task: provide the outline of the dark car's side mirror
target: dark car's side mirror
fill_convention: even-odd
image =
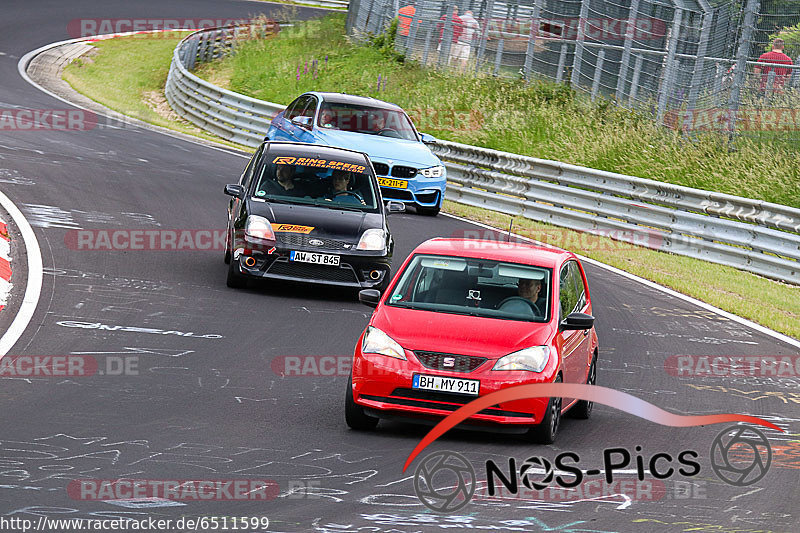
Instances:
[[[376,289],[364,289],[359,291],[359,301],[363,304],[373,308],[377,307],[381,297],[381,293]]]
[[[406,211],[406,205],[401,202],[389,201],[386,205],[386,210],[387,214],[396,213],[402,213]]]
[[[224,190],[225,194],[230,196],[237,197],[237,198],[243,196],[245,191],[243,186],[239,184],[226,184]]]
[[[574,312],[570,314],[560,323],[559,328],[562,330],[587,330],[593,327],[595,319],[592,315],[578,312]]]
[[[291,119],[291,124],[307,129],[311,129],[312,117],[304,116],[296,116]]]
[[[436,138],[429,134],[423,133],[421,133],[421,139],[424,144],[428,145],[435,144],[437,140]]]

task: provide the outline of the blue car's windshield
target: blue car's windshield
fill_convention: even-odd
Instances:
[[[257,172],[253,194],[257,198],[273,200],[283,203],[292,203],[314,205],[335,208],[374,211],[378,209],[378,198],[369,169],[366,165],[342,161],[329,161],[320,159],[285,156],[270,153]]]
[[[324,129],[332,129],[418,141],[416,132],[409,118],[401,111],[390,109],[343,103],[323,102],[317,118],[317,125]]]
[[[429,311],[523,321],[543,322],[550,319],[550,304],[551,270],[542,267],[480,259],[430,255],[416,255],[403,271],[386,305]]]

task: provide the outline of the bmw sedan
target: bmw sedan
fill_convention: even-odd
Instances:
[[[341,147],[366,152],[371,159],[379,181],[384,199],[402,202],[407,205],[414,205],[419,214],[437,215],[441,207],[446,186],[446,173],[442,161],[426,146],[436,141],[432,137],[419,133],[406,113],[398,106],[375,99],[338,93],[310,92],[298,97],[273,119],[265,140],[293,141]]]

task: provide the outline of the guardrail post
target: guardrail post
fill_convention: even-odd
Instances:
[[[532,68],[533,58],[535,52],[536,40],[538,34],[541,5],[542,0],[534,0],[533,9],[531,19],[531,24],[527,46],[524,67],[524,74],[526,81],[529,81]]]
[[[624,94],[624,86],[629,67],[632,44],[635,37],[637,13],[639,8],[639,0],[633,0],[630,7],[626,27],[625,41],[624,42],[616,88],[615,97],[617,102],[621,102]]]
[[[641,72],[643,63],[643,56],[634,53],[636,59],[635,62],[633,77],[631,83],[631,89],[629,93],[629,103],[632,107],[635,103],[636,97],[638,92],[639,82]]]
[[[745,9],[745,15],[739,44],[737,52],[734,80],[730,94],[728,104],[729,114],[728,121],[729,141],[732,145],[735,136],[737,115],[740,103],[741,89],[746,80],[747,60],[751,43],[756,14],[760,7],[760,0],[748,0]]]
[[[588,15],[588,4],[589,0],[582,0],[578,24],[578,28],[576,42],[576,47],[573,62],[573,66],[571,74],[571,84],[574,89],[579,89],[582,58],[584,49],[585,31],[585,26]]]
[[[657,122],[661,123],[663,119],[667,105],[668,99],[673,89],[675,72],[677,68],[677,60],[675,56],[678,42],[683,12],[682,7],[676,7],[674,14],[672,26],[668,43],[666,62],[663,73],[663,79],[658,101],[657,118]]]
[[[598,54],[595,69],[593,80],[591,95],[591,99],[595,100],[599,90],[600,80],[604,63],[605,55],[605,49],[601,49]]]
[[[498,46],[496,52],[495,60],[494,65],[493,75],[496,76],[498,75],[504,48],[504,39],[501,38],[498,42]]]

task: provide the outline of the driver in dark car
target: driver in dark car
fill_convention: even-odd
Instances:
[[[365,205],[364,201],[360,194],[356,191],[347,190],[350,184],[350,174],[346,171],[337,169],[332,172],[331,179],[331,189],[327,197],[328,200],[334,200],[338,202]]]

